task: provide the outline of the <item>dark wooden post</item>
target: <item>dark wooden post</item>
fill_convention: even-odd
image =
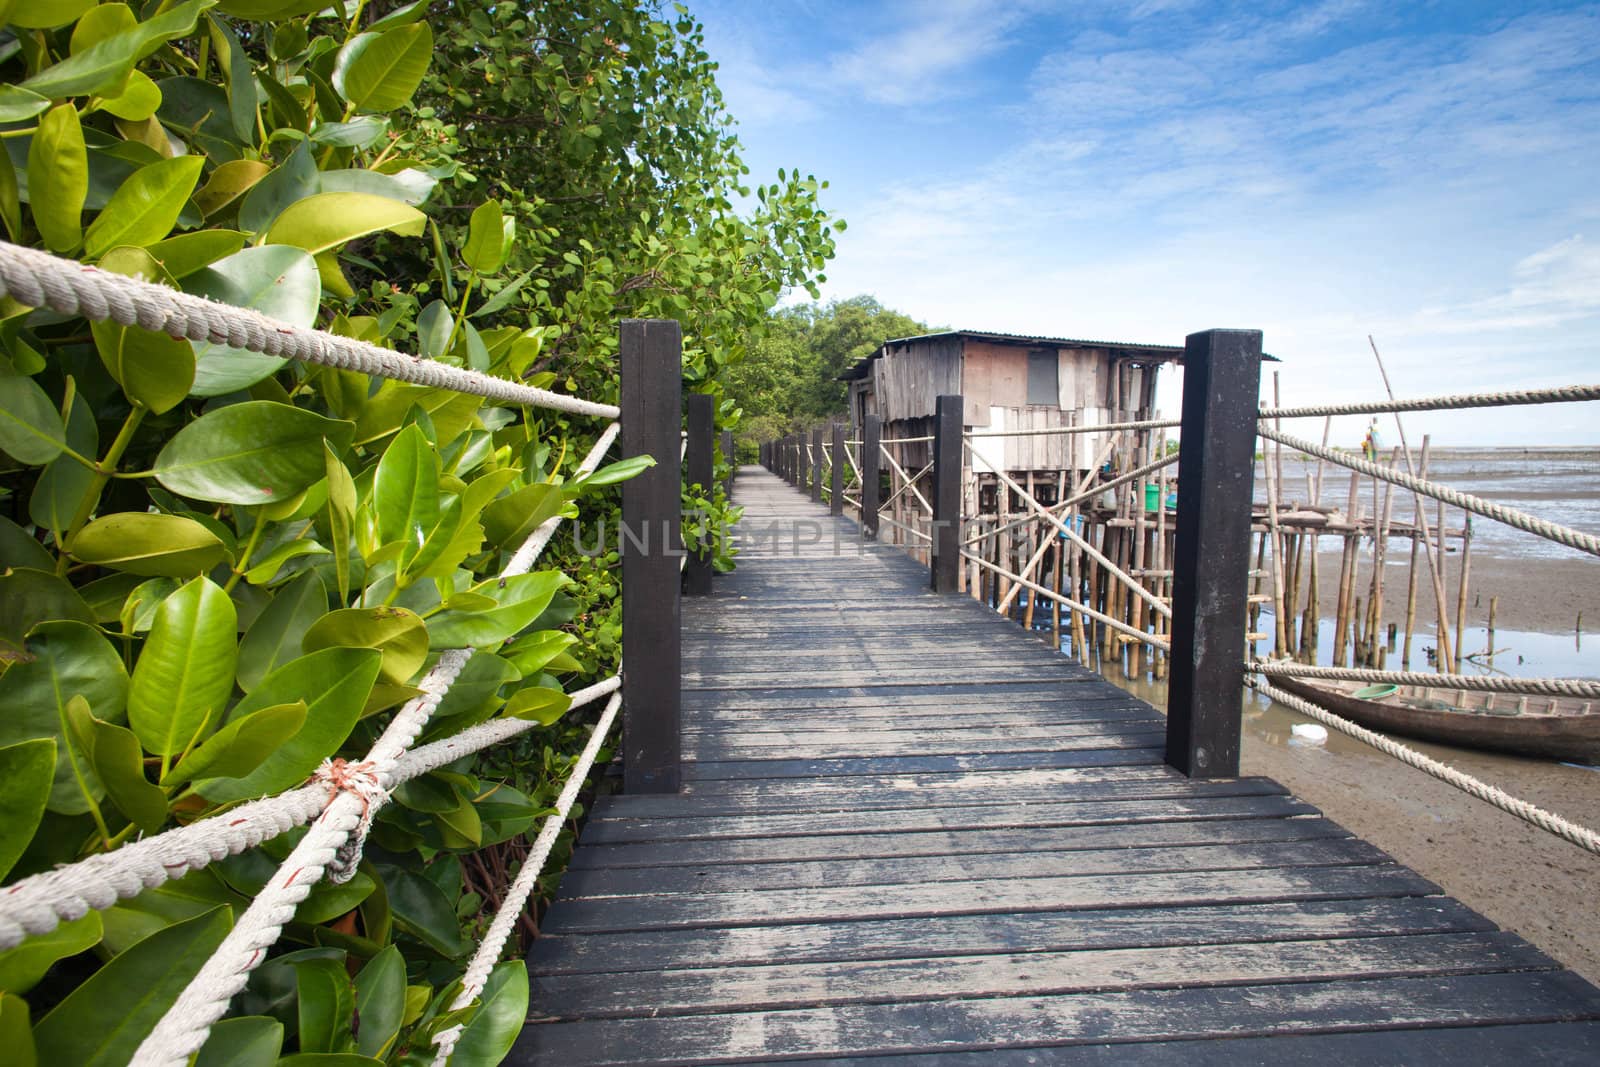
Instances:
[[[882,462],[881,445],[882,418],[878,414],[867,414],[863,421],[860,463],[863,482],[862,489],[862,527],[864,535],[871,540],[878,537]]]
[[[845,427],[840,422],[832,425],[830,481],[830,514],[838,516],[843,514],[844,502],[844,470],[848,463],[845,452]]]
[[[735,441],[733,431],[725,429],[722,433],[722,448],[725,462],[728,467],[728,473],[725,481],[724,490],[725,496],[730,500],[732,499],[735,474],[737,469]]]
[[[804,492],[808,490],[809,460],[805,444],[805,435],[802,433],[794,435],[796,460],[797,464],[796,477],[793,481],[794,486]]]
[[[681,554],[680,513],[681,329],[674,320],[624,320],[621,326],[620,353],[622,456],[653,455],[656,465],[622,484],[622,529],[619,533],[623,589],[624,788],[635,793],[678,792],[680,780],[681,635],[679,558]]]
[[[942,395],[937,398],[935,419],[933,509],[931,583],[935,593],[953,593],[959,590],[961,515],[961,476],[963,456],[962,438],[964,402],[960,395]]]
[[[820,427],[811,430],[811,454],[813,458],[810,488],[811,499],[816,502],[821,502],[821,496],[823,472],[823,433]]]
[[[715,402],[712,396],[705,394],[691,394],[688,398],[687,438],[685,482],[691,486],[697,486],[699,495],[709,499],[714,493],[714,476]],[[710,595],[713,571],[710,551],[700,550],[690,555],[683,569],[683,592],[688,595]],[[702,514],[688,519],[704,528],[710,521],[710,516]]]
[[[1238,776],[1245,649],[1252,494],[1262,339],[1260,331],[1213,330],[1190,335],[1186,340],[1175,543],[1166,763],[1194,778],[1218,778]]]

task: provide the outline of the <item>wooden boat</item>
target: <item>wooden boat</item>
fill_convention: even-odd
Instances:
[[[1353,681],[1275,677],[1269,681],[1370,729],[1448,745],[1600,765],[1600,707],[1580,698],[1483,693],[1443,687],[1373,686]]]

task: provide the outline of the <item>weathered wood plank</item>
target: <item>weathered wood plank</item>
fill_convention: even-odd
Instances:
[[[1163,763],[1160,749],[1147,746],[1131,746],[1124,748],[1111,748],[976,755],[911,757],[904,756],[836,759],[803,759],[747,761],[698,761],[686,763],[683,769],[683,781],[788,777],[818,777],[930,772],[1154,764]]]
[[[516,1062],[685,1064],[720,1063],[785,1054],[820,1056],[872,1052],[921,1053],[978,1049],[1336,1031],[1353,1028],[1390,1029],[1423,1026],[1578,1021],[1600,1016],[1600,998],[1592,987],[1564,971],[1531,973],[1169,989],[1031,997],[1009,997],[859,1005],[780,1011],[582,1021],[528,1026],[513,1055]]]

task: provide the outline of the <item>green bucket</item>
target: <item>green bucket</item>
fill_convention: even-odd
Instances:
[[[1382,700],[1395,694],[1399,688],[1393,684],[1375,684],[1358,689],[1352,694],[1356,699],[1371,700]]]
[[[1145,497],[1144,506],[1146,511],[1155,511],[1161,508],[1160,488],[1158,484],[1148,483],[1145,487]]]

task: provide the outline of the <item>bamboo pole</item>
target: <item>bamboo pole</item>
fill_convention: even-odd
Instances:
[[[1267,524],[1272,550],[1272,601],[1275,617],[1274,659],[1288,655],[1287,621],[1284,616],[1283,541],[1278,520],[1278,505],[1279,497],[1276,479],[1276,466],[1267,455],[1263,452],[1263,472],[1267,485]]]
[[[1404,644],[1402,654],[1402,665],[1409,670],[1416,614],[1418,570],[1417,561],[1421,527],[1421,522],[1414,515],[1410,551]],[[1429,435],[1424,435],[1419,458],[1419,469],[1422,477],[1426,477],[1429,464],[1431,440]]]
[[[1463,512],[1463,526],[1461,538],[1461,567],[1458,585],[1455,619],[1455,629],[1454,661],[1459,664],[1463,656],[1463,638],[1465,627],[1465,618],[1470,576],[1472,534],[1470,513]]]
[[[1355,534],[1347,531],[1343,536],[1335,617],[1333,664],[1340,666],[1345,665],[1346,638],[1353,585],[1352,560]],[[1352,530],[1357,529],[1359,499],[1358,495],[1359,475],[1352,471],[1347,503],[1347,520]]]
[[[1380,657],[1378,646],[1383,630],[1386,566],[1392,514],[1393,484],[1385,482],[1382,507],[1375,531],[1374,548],[1374,571],[1371,590],[1369,640],[1367,652],[1369,663],[1376,663]],[[1399,467],[1399,450],[1397,446],[1392,450],[1390,467]]]
[[[1445,601],[1441,598],[1438,606],[1436,663],[1441,672],[1445,671],[1444,663],[1451,662],[1451,670],[1453,674],[1453,649],[1446,610]],[[1447,515],[1446,504],[1442,500],[1437,503],[1437,551],[1439,563],[1438,572],[1446,590],[1448,588],[1448,567],[1445,526]]]

